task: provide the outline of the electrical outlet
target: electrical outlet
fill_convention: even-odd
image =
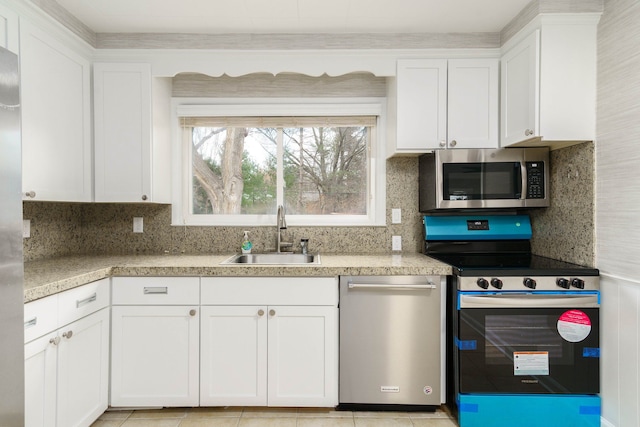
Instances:
[[[23,221],[23,230],[22,237],[25,238],[30,238],[30,227],[31,229],[30,220],[28,219],[24,220]]]
[[[143,233],[143,217],[134,217],[133,220],[133,232],[136,233]]]
[[[401,209],[399,208],[395,208],[393,209],[392,210],[392,216],[391,220],[392,224],[397,224],[401,223]]]
[[[392,236],[392,250],[395,251],[401,251],[402,249],[402,237],[400,236]]]

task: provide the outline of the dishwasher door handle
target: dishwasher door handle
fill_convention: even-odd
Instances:
[[[427,285],[409,284],[380,284],[358,283],[348,282],[348,289],[363,288],[391,289],[399,289],[422,290],[435,289],[438,287],[430,281]]]

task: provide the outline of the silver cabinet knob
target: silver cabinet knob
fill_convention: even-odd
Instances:
[[[452,140],[450,143],[451,148],[452,147],[455,147],[457,145],[457,141],[456,140]]]
[[[71,330],[68,331],[63,333],[62,335],[64,338],[71,339],[71,338],[73,335],[73,331]]]
[[[525,132],[525,136],[532,136],[534,133],[534,131],[530,129],[526,129]]]
[[[50,344],[54,345],[54,346],[59,344],[60,340],[60,337],[56,336],[56,337],[50,339],[49,342]]]
[[[439,146],[444,148],[445,146],[446,148],[446,141],[442,140],[441,142],[440,140]]]
[[[25,193],[25,196],[29,198],[35,198],[36,194],[35,191],[31,190],[33,191],[29,191]]]
[[[197,312],[196,311],[195,309],[191,309],[189,312],[189,315],[193,317],[194,316],[195,316]]]
[[[146,196],[148,195],[142,195],[141,199],[144,201],[146,201],[148,197]]]
[[[276,312],[274,309],[270,309],[272,310],[269,310],[269,315],[271,316],[275,316]]]
[[[261,317],[265,314],[264,310],[261,309],[257,311],[259,312],[257,313],[259,317]]]

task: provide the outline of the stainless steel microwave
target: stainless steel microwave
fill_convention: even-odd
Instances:
[[[419,208],[421,212],[430,212],[442,209],[493,209],[543,207],[549,206],[549,149],[545,147],[539,148],[469,149],[459,149],[439,150],[421,156],[419,162]]]

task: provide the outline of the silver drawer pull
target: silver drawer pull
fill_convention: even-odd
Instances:
[[[76,301],[76,308],[79,308],[83,306],[96,301],[97,299],[97,295],[98,294],[94,293],[92,295],[84,299]]]
[[[145,294],[168,294],[168,288],[166,287],[144,287],[143,292]]]
[[[375,284],[359,283],[355,283],[349,282],[348,285],[349,289],[360,288],[367,288],[390,289],[418,289],[416,290],[425,289],[435,289],[438,287],[431,282],[425,285],[407,284]]]
[[[36,326],[37,322],[37,317],[35,317],[25,322],[24,323],[24,328],[27,329],[31,327]]]

